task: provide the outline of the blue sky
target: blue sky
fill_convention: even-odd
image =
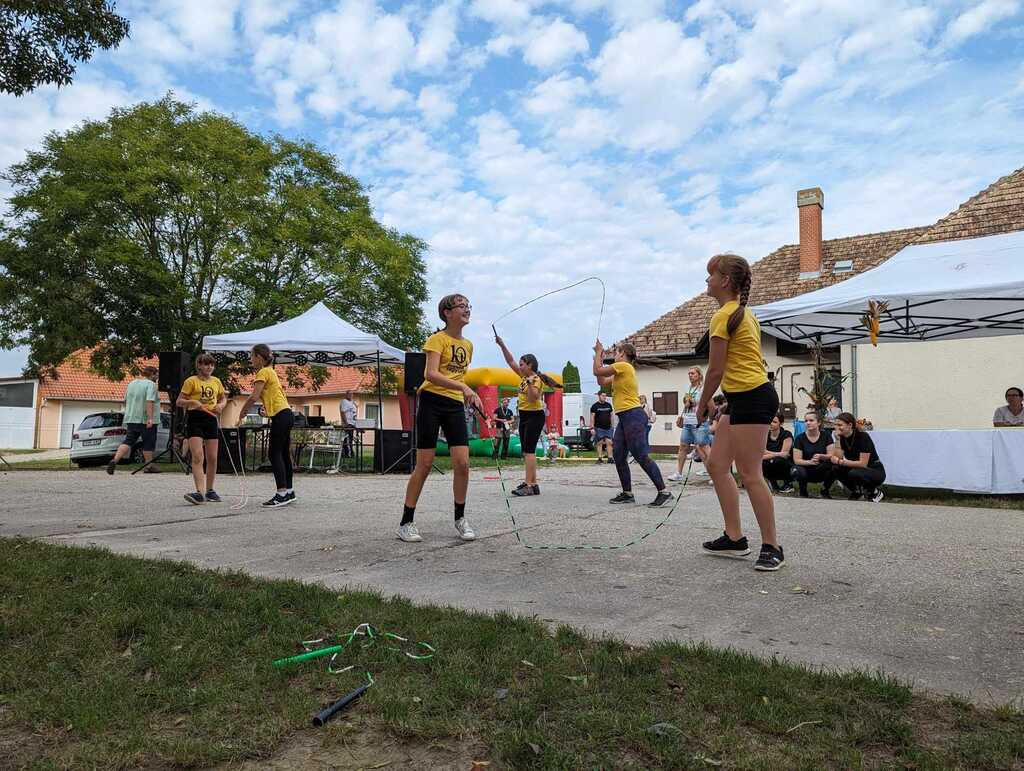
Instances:
[[[116,5],[134,24],[131,41],[81,67],[72,87],[1,99],[0,166],[16,162],[50,130],[63,130],[118,106],[160,97],[169,90],[201,106],[234,115],[255,131],[309,138],[337,155],[345,168],[369,186],[378,218],[427,240],[431,298],[458,288],[471,296],[477,323],[468,328],[480,364],[497,362],[488,322],[527,299],[589,275],[601,275],[609,290],[602,334],[607,342],[630,333],[701,290],[706,256],[728,249],[755,259],[797,238],[796,189],[819,185],[825,192],[825,238],[931,223],[1004,174],[1024,166],[1024,10],[1019,0],[905,2],[901,0],[799,0],[774,4],[729,0],[682,3],[657,0],[451,0],[442,3],[412,2],[257,0],[123,0]],[[567,358],[585,366],[597,321],[598,296],[592,284],[538,304],[500,326],[515,351],[533,350],[547,367],[560,368]],[[0,352],[0,374],[14,374],[22,361],[18,352]]]

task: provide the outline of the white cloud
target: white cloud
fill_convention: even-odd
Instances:
[[[573,107],[579,99],[589,93],[589,86],[582,77],[573,77],[564,72],[550,77],[535,86],[529,96],[524,99],[524,107],[530,113],[537,116],[547,116],[563,112]]]
[[[517,27],[527,23],[531,16],[531,4],[525,0],[473,0],[470,6],[470,12],[473,16],[503,27]]]
[[[444,87],[431,85],[422,88],[417,99],[417,106],[428,124],[433,126],[442,124],[455,114],[457,110],[457,105],[448,90]]]
[[[586,35],[574,26],[560,19],[555,19],[539,28],[531,31],[529,39],[524,48],[523,58],[529,64],[540,69],[549,69],[562,64],[580,54],[586,54],[589,50],[589,44]]]
[[[434,70],[442,68],[447,64],[450,53],[457,43],[458,8],[454,2],[447,2],[433,9],[426,20],[417,42],[413,68],[421,70]]]
[[[1015,16],[1020,10],[1020,3],[1015,0],[983,0],[954,19],[945,30],[942,42],[944,46],[954,47],[984,32],[997,22]]]

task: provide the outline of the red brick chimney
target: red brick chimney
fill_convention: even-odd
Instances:
[[[799,263],[801,280],[820,276],[822,267],[822,223],[823,193],[820,188],[812,188],[797,191],[797,200],[799,219]]]

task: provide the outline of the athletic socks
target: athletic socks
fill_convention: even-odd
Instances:
[[[465,502],[461,503],[455,502],[454,505],[454,515],[455,521],[464,518],[465,508]]]
[[[415,507],[404,506],[402,519],[399,526],[405,525],[413,522],[414,519]]]

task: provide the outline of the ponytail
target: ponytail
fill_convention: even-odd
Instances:
[[[714,270],[728,277],[733,290],[737,293],[739,306],[730,316],[727,323],[727,332],[731,336],[742,322],[746,314],[752,282],[752,277],[750,265],[745,259],[738,255],[729,253],[712,256],[709,266],[709,270]]]
[[[521,361],[525,362],[533,371],[536,376],[541,380],[543,384],[553,389],[557,389],[563,387],[557,381],[545,374],[539,371],[539,364],[535,354],[529,353],[520,357]]]

